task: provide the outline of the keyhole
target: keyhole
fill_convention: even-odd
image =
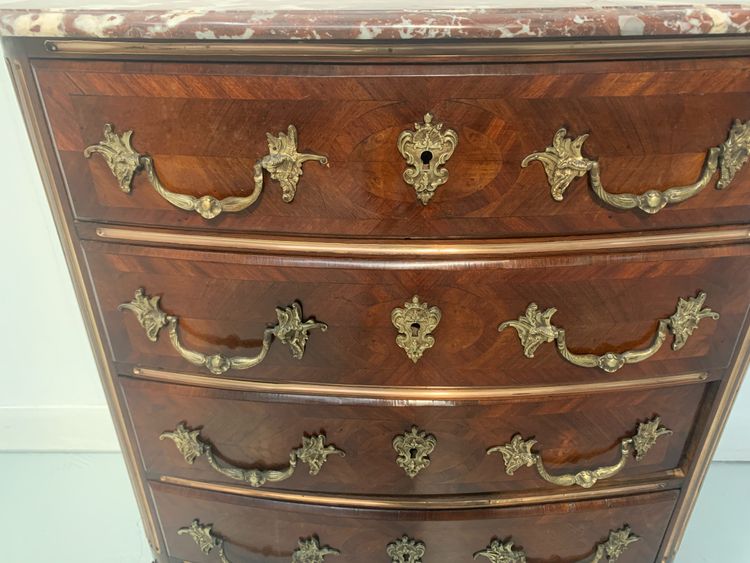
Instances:
[[[432,152],[428,150],[426,150],[421,153],[420,157],[424,165],[429,165],[430,161],[432,160],[433,156]]]
[[[417,449],[415,448],[411,448],[409,451],[409,452],[411,459],[415,459],[417,456]]]
[[[419,335],[420,325],[420,324],[415,322],[411,324],[412,336],[416,337]]]

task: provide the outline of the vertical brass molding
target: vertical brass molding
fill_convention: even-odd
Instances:
[[[699,443],[697,460],[694,462],[692,471],[688,474],[682,496],[679,500],[666,533],[664,542],[657,560],[663,563],[672,561],[679,549],[710,463],[713,457],[730,412],[746,373],[750,367],[750,317],[746,314],[743,330],[743,337],[731,370],[725,381],[724,387],[719,390],[708,415],[708,429],[696,438]]]
[[[104,346],[90,301],[83,271],[73,240],[73,236],[66,220],[64,206],[55,187],[58,183],[55,178],[58,162],[49,154],[46,123],[41,122],[34,110],[35,101],[25,73],[33,74],[25,61],[17,58],[13,43],[4,40],[3,47],[10,72],[46,195],[69,271],[78,303],[84,322],[110,410],[115,420],[115,429],[126,460],[126,464],[144,526],[144,530],[151,547],[157,554],[161,554],[161,545],[151,511],[134,444],[129,434],[125,414],[118,395],[113,374],[108,362]]]

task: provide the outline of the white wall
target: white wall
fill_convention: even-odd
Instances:
[[[0,188],[3,203],[0,221],[0,357],[3,361],[0,370],[0,451],[116,451],[118,447],[67,270],[12,87],[5,68],[0,68]],[[720,447],[718,460],[750,460],[750,392],[750,383],[741,393]]]

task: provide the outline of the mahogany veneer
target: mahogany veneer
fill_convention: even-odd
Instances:
[[[637,211],[618,214],[597,202],[584,180],[575,181],[562,202],[553,201],[541,164],[521,169],[523,158],[550,145],[556,129],[566,126],[571,135],[590,133],[583,152],[601,161],[603,181],[610,192],[640,192],[692,183],[698,177],[707,149],[723,142],[734,119],[749,120],[750,80],[744,58],[697,60],[596,62],[557,64],[433,65],[306,65],[66,61],[34,61],[34,68],[77,219],[243,232],[414,238],[527,236],[634,231],[672,227],[713,226],[744,222],[750,212],[750,177],[743,172],[727,191],[718,192],[711,186],[688,201],[653,216]],[[131,195],[122,194],[102,159],[85,160],[82,149],[98,142],[108,121],[120,131],[133,130],[133,147],[154,157],[157,172],[169,189],[198,196],[247,195],[252,190],[254,161],[267,152],[265,133],[284,131],[290,123],[297,126],[301,151],[328,155],[330,168],[307,164],[293,205],[282,203],[277,186],[270,186],[249,212],[223,215],[208,223],[195,214],[177,213],[150,188],[144,176],[136,179]],[[400,178],[406,164],[396,148],[396,138],[428,111],[459,135],[459,143],[447,166],[451,177],[427,206],[417,204],[414,190]]]
[[[424,561],[470,562],[474,553],[485,549],[492,539],[513,540],[517,548],[523,548],[531,561],[581,561],[593,554],[596,545],[606,540],[610,529],[617,529],[628,523],[641,539],[632,545],[618,561],[633,563],[653,560],[663,536],[665,523],[671,515],[677,495],[674,491],[653,494],[576,503],[563,503],[507,509],[487,509],[468,511],[398,512],[377,510],[323,509],[285,503],[272,503],[227,495],[219,495],[158,484],[154,484],[152,489],[159,508],[159,514],[170,539],[168,546],[176,561],[188,560],[198,563],[213,563],[216,558],[203,555],[188,537],[175,535],[176,530],[191,525],[185,514],[199,514],[203,521],[213,522],[215,530],[227,538],[226,554],[236,560],[257,563],[290,561],[291,553],[297,546],[297,538],[318,534],[321,543],[337,548],[347,555],[330,559],[364,563],[388,560],[385,546],[406,534],[424,542],[427,547]]]
[[[582,154],[599,162],[605,189],[622,195],[695,182],[709,148],[723,143],[734,119],[750,120],[750,80],[746,41],[736,38],[686,40],[687,51],[665,43],[612,40],[596,50],[586,43],[518,43],[515,58],[496,43],[387,44],[382,58],[349,52],[356,46],[311,42],[304,58],[287,43],[238,42],[245,50],[233,52],[229,43],[77,41],[6,38],[3,43],[78,294],[156,563],[287,562],[311,537],[340,551],[324,562],[452,563],[470,560],[494,539],[524,550],[529,563],[590,560],[599,546],[623,529],[641,538],[624,547],[618,563],[672,562],[703,477],[750,358],[750,172],[741,164],[729,189],[717,190],[715,178],[697,195],[653,214],[613,208],[597,199],[585,178],[574,180],[561,202],[553,200],[542,164],[521,168],[523,157],[549,146],[558,127],[575,136],[590,132]],[[105,158],[83,152],[101,140],[106,122],[120,134],[132,129],[135,150],[151,156],[163,184],[173,192],[220,197],[248,195],[253,184],[253,164],[268,151],[266,136],[297,126],[299,151],[327,155],[330,168],[309,161],[290,204],[266,172],[264,193],[250,208],[209,220],[172,206],[149,186],[144,170],[136,175],[130,194],[121,190]],[[209,354],[255,356],[280,307],[299,302],[304,316],[329,325],[314,331],[296,360],[277,334],[264,361],[245,371],[211,372],[178,354],[165,326],[147,336],[149,324],[169,324],[169,317],[121,309],[141,288],[178,321],[182,345]],[[397,138],[429,112],[459,135],[446,182],[424,206],[404,179]],[[502,455],[486,451],[515,437],[537,440],[533,447],[552,476],[613,465],[638,426],[656,417],[673,433],[660,436],[639,462],[630,455],[622,471],[589,487],[565,487],[540,477],[532,459],[508,474]],[[654,356],[611,373],[573,365],[556,349],[562,333],[572,353],[604,354],[646,348],[682,299],[703,293],[713,314],[691,327],[684,346],[674,346],[671,333]],[[391,313],[415,296],[442,311],[433,346],[414,362],[397,343]],[[204,447],[179,449],[161,434],[182,425],[197,431],[227,465],[271,471],[298,462],[294,476],[255,487],[214,471]],[[393,439],[415,426],[436,438],[429,465],[410,478],[397,463]],[[553,329],[540,322],[530,333],[546,341],[527,358],[515,328],[497,332],[501,322],[518,319],[531,303],[556,310]],[[331,455],[316,476],[290,453],[304,437],[321,433],[346,456]],[[404,535],[425,544],[425,554],[399,560],[385,549]],[[461,57],[434,51],[455,46]]]

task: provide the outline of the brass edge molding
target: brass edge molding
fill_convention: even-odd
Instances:
[[[384,400],[450,402],[461,401],[593,393],[635,389],[645,389],[701,383],[708,380],[707,372],[694,372],[670,376],[614,381],[601,381],[588,383],[515,387],[456,387],[378,386],[311,383],[278,383],[239,379],[234,379],[168,371],[135,366],[132,371],[133,376],[159,382],[249,392],[327,397],[367,398]]]
[[[486,40],[451,42],[429,41],[410,42],[387,41],[332,42],[314,41],[252,41],[248,42],[176,41],[159,42],[138,40],[56,39],[44,40],[38,55],[57,58],[68,56],[175,56],[224,57],[293,58],[307,60],[386,58],[390,59],[414,57],[422,58],[451,59],[462,57],[487,57],[519,61],[542,60],[578,60],[584,58],[600,60],[625,57],[660,56],[739,56],[750,53],[750,41],[744,36],[724,37],[608,39],[531,41],[527,40],[507,41]]]
[[[735,400],[746,373],[750,367],[750,318],[746,317],[743,339],[739,347],[735,361],[729,374],[725,379],[725,385],[716,401],[715,415],[711,417],[709,426],[696,460],[690,473],[682,495],[674,512],[671,523],[667,530],[658,561],[664,563],[668,562],[676,555],[685,533],[687,525],[696,503],[702,484]]]
[[[406,256],[441,257],[452,256],[534,254],[580,252],[658,247],[683,246],[708,243],[750,242],[750,226],[718,231],[639,235],[624,235],[620,237],[580,238],[561,240],[512,242],[430,241],[403,244],[383,242],[314,241],[217,235],[187,234],[154,230],[118,227],[97,227],[95,231],[98,238],[106,240],[239,250],[358,256]]]
[[[115,430],[127,462],[126,466],[135,495],[147,539],[155,553],[161,553],[161,545],[152,513],[143,477],[140,470],[141,465],[135,452],[135,446],[127,430],[126,416],[115,385],[115,375],[109,364],[108,358],[89,297],[81,264],[73,240],[73,234],[65,218],[65,211],[57,190],[54,170],[56,166],[48,153],[44,133],[48,129],[39,120],[33,108],[34,103],[29,85],[21,62],[8,53],[7,60],[11,76],[21,108],[50,208],[72,280],[74,289],[105,394],[115,422]]]
[[[213,492],[263,499],[312,505],[333,506],[347,508],[368,508],[402,510],[492,508],[584,500],[590,498],[622,496],[661,491],[678,487],[685,474],[680,469],[657,473],[647,481],[626,485],[607,486],[594,489],[568,489],[553,493],[520,494],[429,496],[351,496],[243,487],[244,486],[202,481],[167,475],[160,476],[159,482],[172,485]]]

